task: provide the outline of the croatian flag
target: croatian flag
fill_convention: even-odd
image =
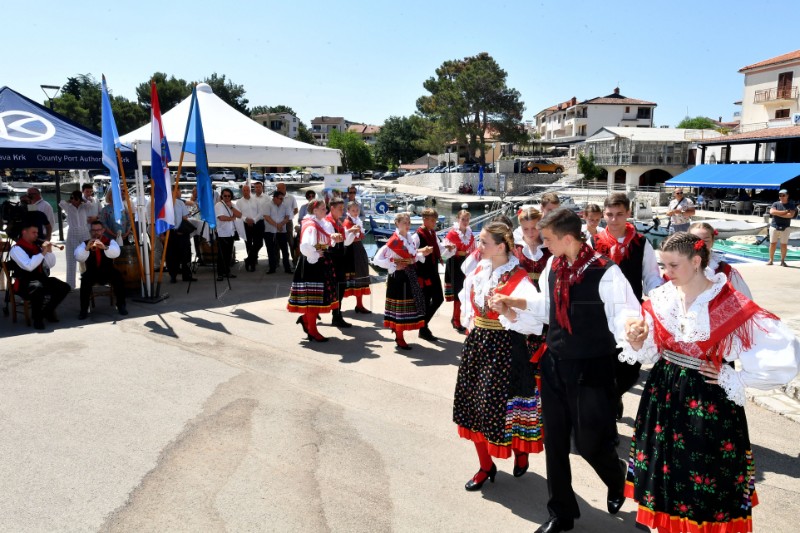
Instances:
[[[151,81],[151,177],[153,184],[152,194],[155,216],[155,229],[157,234],[161,234],[174,227],[174,209],[170,176],[168,165],[170,156],[167,140],[164,134],[161,115],[155,81]]]

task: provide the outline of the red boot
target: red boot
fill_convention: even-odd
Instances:
[[[461,309],[461,304],[459,301],[455,301],[454,304],[453,317],[451,321],[452,326],[460,333],[466,333],[466,328],[462,326],[460,321]]]
[[[327,342],[328,338],[324,337],[318,332],[317,325],[317,313],[308,313],[305,315],[306,319],[306,326],[308,329],[308,340],[320,342]]]
[[[397,347],[404,350],[410,350],[411,346],[407,344],[404,339],[404,335],[402,330],[395,331]]]

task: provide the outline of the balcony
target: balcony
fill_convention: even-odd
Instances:
[[[791,100],[797,100],[798,96],[798,86],[792,86],[790,87],[777,87],[764,90],[756,91],[754,97],[754,103],[762,103]]]

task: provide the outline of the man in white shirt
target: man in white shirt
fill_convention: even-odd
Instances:
[[[30,200],[30,205],[35,206],[36,210],[43,213],[47,217],[48,223],[45,235],[39,235],[39,238],[43,240],[51,240],[53,235],[53,231],[56,226],[56,221],[53,208],[49,203],[43,200],[40,190],[36,187],[32,187],[27,189],[27,195]]]
[[[295,233],[293,221],[294,217],[298,214],[299,210],[297,201],[294,195],[288,193],[286,187],[286,183],[280,182],[276,185],[276,189],[284,195],[283,203],[287,206],[290,214],[290,220],[286,227],[286,231],[288,246],[292,256],[292,260],[296,261],[295,237]]]
[[[272,202],[268,205],[266,213],[264,214],[265,228],[265,240],[267,243],[269,266],[267,273],[271,274],[275,272],[279,261],[279,254],[282,254],[283,260],[283,266],[286,273],[293,273],[288,247],[287,230],[291,225],[291,212],[289,206],[284,205],[284,194],[277,190],[273,194]]]
[[[100,205],[98,201],[94,197],[94,187],[92,183],[84,183],[81,188],[85,208],[87,216],[87,229],[91,230],[91,223],[99,219]]]
[[[248,182],[242,188],[242,197],[236,203],[237,208],[242,214],[241,218],[243,222],[245,231],[244,239],[247,256],[245,259],[245,270],[249,272],[254,272],[256,268],[258,254],[261,248],[261,241],[262,235],[255,229],[260,221],[263,233],[263,220],[259,200],[252,194]]]

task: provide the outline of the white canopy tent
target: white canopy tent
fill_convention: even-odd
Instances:
[[[230,106],[215,94],[207,83],[197,84],[197,95],[203,127],[209,166],[219,166],[341,166],[341,155],[338,150],[306,144],[286,137],[259,124]],[[180,155],[191,104],[191,95],[161,117],[173,160],[172,164],[177,165]],[[151,164],[151,127],[149,123],[121,137],[121,142],[135,149],[139,166]],[[184,157],[184,163],[194,162],[194,155],[186,153]]]

